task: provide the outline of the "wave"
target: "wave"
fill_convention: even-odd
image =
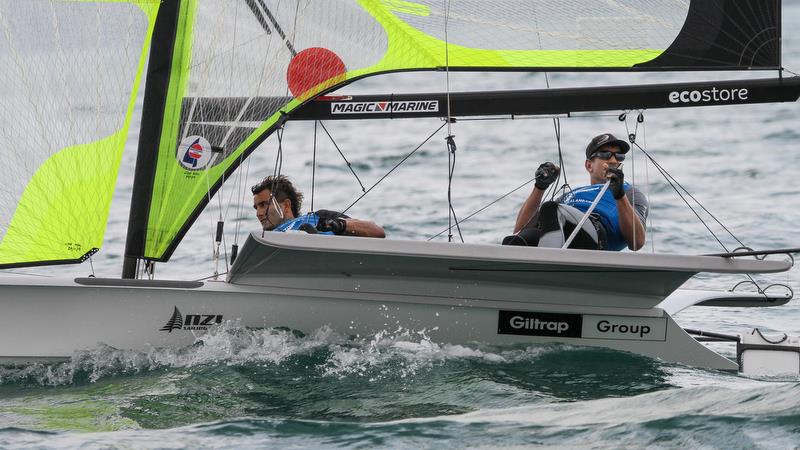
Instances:
[[[577,402],[526,405],[510,408],[484,409],[464,414],[374,422],[245,417],[159,430],[121,431],[91,434],[59,433],[38,433],[8,428],[0,430],[0,445],[22,446],[47,442],[51,448],[70,448],[81,446],[95,448],[133,444],[138,448],[163,448],[165,442],[176,443],[169,448],[217,447],[252,448],[279,447],[347,448],[416,448],[429,446],[435,441],[449,448],[458,448],[534,446],[548,448],[578,447],[607,448],[695,447],[741,449],[762,448],[766,449],[793,448],[796,444],[796,431],[800,423],[800,385],[793,383],[764,383],[735,387],[700,386],[666,390],[624,398],[611,398]]]

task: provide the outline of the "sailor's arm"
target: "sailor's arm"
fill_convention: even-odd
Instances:
[[[370,237],[377,238],[385,238],[385,231],[382,227],[371,221],[348,218],[347,219],[343,219],[346,225],[342,235],[347,236]]]
[[[535,186],[533,190],[521,207],[518,213],[514,228],[514,233],[517,233],[530,224],[540,205],[545,192],[550,185],[556,181],[560,172],[560,168],[551,162],[547,162],[540,165],[535,172]]]
[[[618,220],[621,233],[628,245],[628,248],[635,251],[643,247],[645,242],[645,229],[642,221],[647,216],[646,207],[646,200],[642,198],[638,200],[636,198],[638,191],[632,186],[626,191],[625,191],[624,174],[620,167],[610,167],[606,169],[606,177],[609,181],[609,188],[616,203],[618,214]],[[644,206],[641,216],[637,213],[630,200],[629,197],[634,198],[634,200],[640,208]]]
[[[620,229],[623,236],[628,244],[628,248],[635,251],[640,249],[644,246],[646,238],[646,234],[644,226],[629,200],[627,195],[625,195],[616,200]]]
[[[514,228],[514,233],[518,233],[522,229],[529,224],[533,217],[537,212],[545,191],[535,186],[534,189],[523,204],[518,213]]]

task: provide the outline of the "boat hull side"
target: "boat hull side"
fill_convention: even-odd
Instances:
[[[538,344],[558,342],[574,345],[603,347],[636,353],[668,361],[709,368],[735,370],[736,364],[710,350],[690,337],[661,309],[590,307],[569,304],[496,301],[352,293],[347,297],[339,294],[305,289],[279,289],[256,286],[238,286],[225,283],[208,283],[194,290],[158,287],[83,285],[66,279],[38,286],[28,282],[0,283],[0,309],[4,318],[0,333],[0,362],[12,362],[71,357],[75,351],[94,348],[101,344],[115,348],[142,351],[163,347],[179,348],[191,345],[202,338],[208,327],[231,321],[248,328],[285,327],[307,333],[326,326],[341,334],[369,336],[383,330],[391,332],[396,330],[423,331],[433,342],[455,344],[478,342],[489,344]],[[511,325],[518,325],[522,319],[534,317],[581,317],[584,322],[581,337],[550,336],[500,333],[502,313],[518,318]],[[635,324],[649,324],[657,338],[611,333],[609,340],[586,326],[600,327],[623,323],[632,330]],[[181,316],[179,321],[174,320],[176,311]],[[512,328],[512,333],[527,332]]]

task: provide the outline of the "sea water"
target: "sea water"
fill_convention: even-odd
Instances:
[[[422,330],[391,330],[354,340],[323,327],[303,336],[277,330],[247,330],[228,324],[212,331],[201,343],[180,350],[122,351],[101,345],[76,352],[70,362],[0,367],[0,448],[42,447],[61,448],[333,448],[593,447],[598,448],[800,448],[800,380],[795,378],[752,378],[671,364],[620,352],[562,345],[496,347],[432,342]],[[559,119],[560,141],[568,183],[577,187],[588,180],[582,165],[584,144],[593,136],[606,130],[622,136],[635,131],[638,142],[746,245],[760,249],[800,246],[796,229],[800,219],[800,104],[782,104],[644,111],[644,122],[637,125],[635,111],[625,124],[614,114],[591,114]],[[436,119],[418,120],[329,122],[327,127],[359,177],[355,178],[327,137],[318,134],[317,159],[313,161],[313,124],[288,123],[283,144],[283,169],[306,194],[305,210],[311,208],[311,168],[316,165],[313,208],[343,209],[368,188],[442,124]],[[552,118],[457,122],[449,128],[459,146],[452,188],[453,208],[462,219],[530,180],[539,163],[559,157]],[[390,238],[425,240],[447,229],[447,155],[443,130],[347,213],[383,224]],[[218,217],[226,220],[226,249],[257,227],[246,188],[273,171],[277,143],[271,137],[225,186],[188,234],[170,262],[156,266],[158,278],[197,279],[213,274],[212,239]],[[722,247],[640,152],[634,151],[625,164],[626,177],[649,195],[651,205],[647,251],[695,254],[722,251]],[[800,303],[796,300],[781,308],[691,308],[675,317],[682,326],[735,334],[756,327],[770,333],[800,334]],[[121,171],[104,248],[88,265],[19,271],[36,276],[118,276],[121,269],[136,140],[134,131]],[[497,243],[511,231],[516,211],[530,189],[528,184],[460,225],[465,242]],[[627,84],[774,75],[770,74],[557,74],[547,75],[551,87]],[[444,73],[377,76],[342,90],[349,93],[378,93],[446,90],[448,81]],[[451,90],[544,88],[543,74],[449,74]],[[800,73],[800,3],[784,1],[784,65]],[[690,286],[727,289],[747,277],[702,275],[690,281]],[[776,282],[799,291],[797,268],[786,274],[755,277],[762,287]],[[728,250],[739,246],[707,213],[700,214]],[[733,358],[732,346],[716,344],[715,349]]]

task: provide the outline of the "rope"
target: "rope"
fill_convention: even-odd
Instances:
[[[449,208],[448,219],[448,242],[452,242],[452,221],[454,220],[461,242],[464,243],[462,232],[461,232],[458,219],[452,204],[451,191],[452,181],[455,170],[456,158],[456,145],[452,135],[449,135],[446,139],[446,143],[448,150],[448,161],[449,165],[448,184],[448,204]]]

